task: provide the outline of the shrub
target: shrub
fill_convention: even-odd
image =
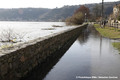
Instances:
[[[83,23],[84,21],[84,17],[83,13],[79,12],[73,15],[73,16],[66,19],[66,24],[69,25],[79,25]]]

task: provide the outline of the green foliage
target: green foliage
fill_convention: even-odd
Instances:
[[[94,27],[99,28],[101,26],[98,24],[94,24]]]
[[[73,16],[66,19],[66,24],[69,25],[79,25],[83,23],[84,21],[84,15],[80,12],[77,13],[73,15]]]
[[[120,42],[114,42],[113,44],[112,42],[113,47],[114,47],[119,50],[120,53]]]

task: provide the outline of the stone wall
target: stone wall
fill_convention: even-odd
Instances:
[[[55,34],[47,36],[46,37],[34,40],[27,43],[17,45],[16,47],[15,45],[15,48],[9,50],[3,51],[0,52],[0,80],[18,80],[22,77],[23,77],[29,72],[33,69],[39,64],[43,61],[48,57],[55,54],[53,54],[53,53],[58,50],[68,42],[72,39],[74,39],[78,37],[83,28],[84,28],[88,25],[86,24],[84,24],[78,27],[74,27],[76,28],[71,29]]]

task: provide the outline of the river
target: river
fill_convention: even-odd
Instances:
[[[117,50],[112,46],[112,42],[114,42],[114,40],[112,40],[105,38],[101,37],[97,31],[91,26],[87,26],[89,27],[81,34],[80,35],[77,40],[73,43],[68,50],[58,58],[53,58],[50,60],[49,60],[39,67],[36,68],[33,72],[28,75],[30,76],[25,77],[25,79],[23,80],[120,80],[120,56],[118,50]]]

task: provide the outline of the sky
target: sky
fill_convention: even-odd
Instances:
[[[57,8],[62,7],[65,5],[77,5],[82,4],[95,3],[99,3],[103,0],[0,0],[0,8],[26,8],[30,7],[37,8],[54,8],[59,7]],[[120,0],[104,0],[105,2],[109,2],[120,1]]]

